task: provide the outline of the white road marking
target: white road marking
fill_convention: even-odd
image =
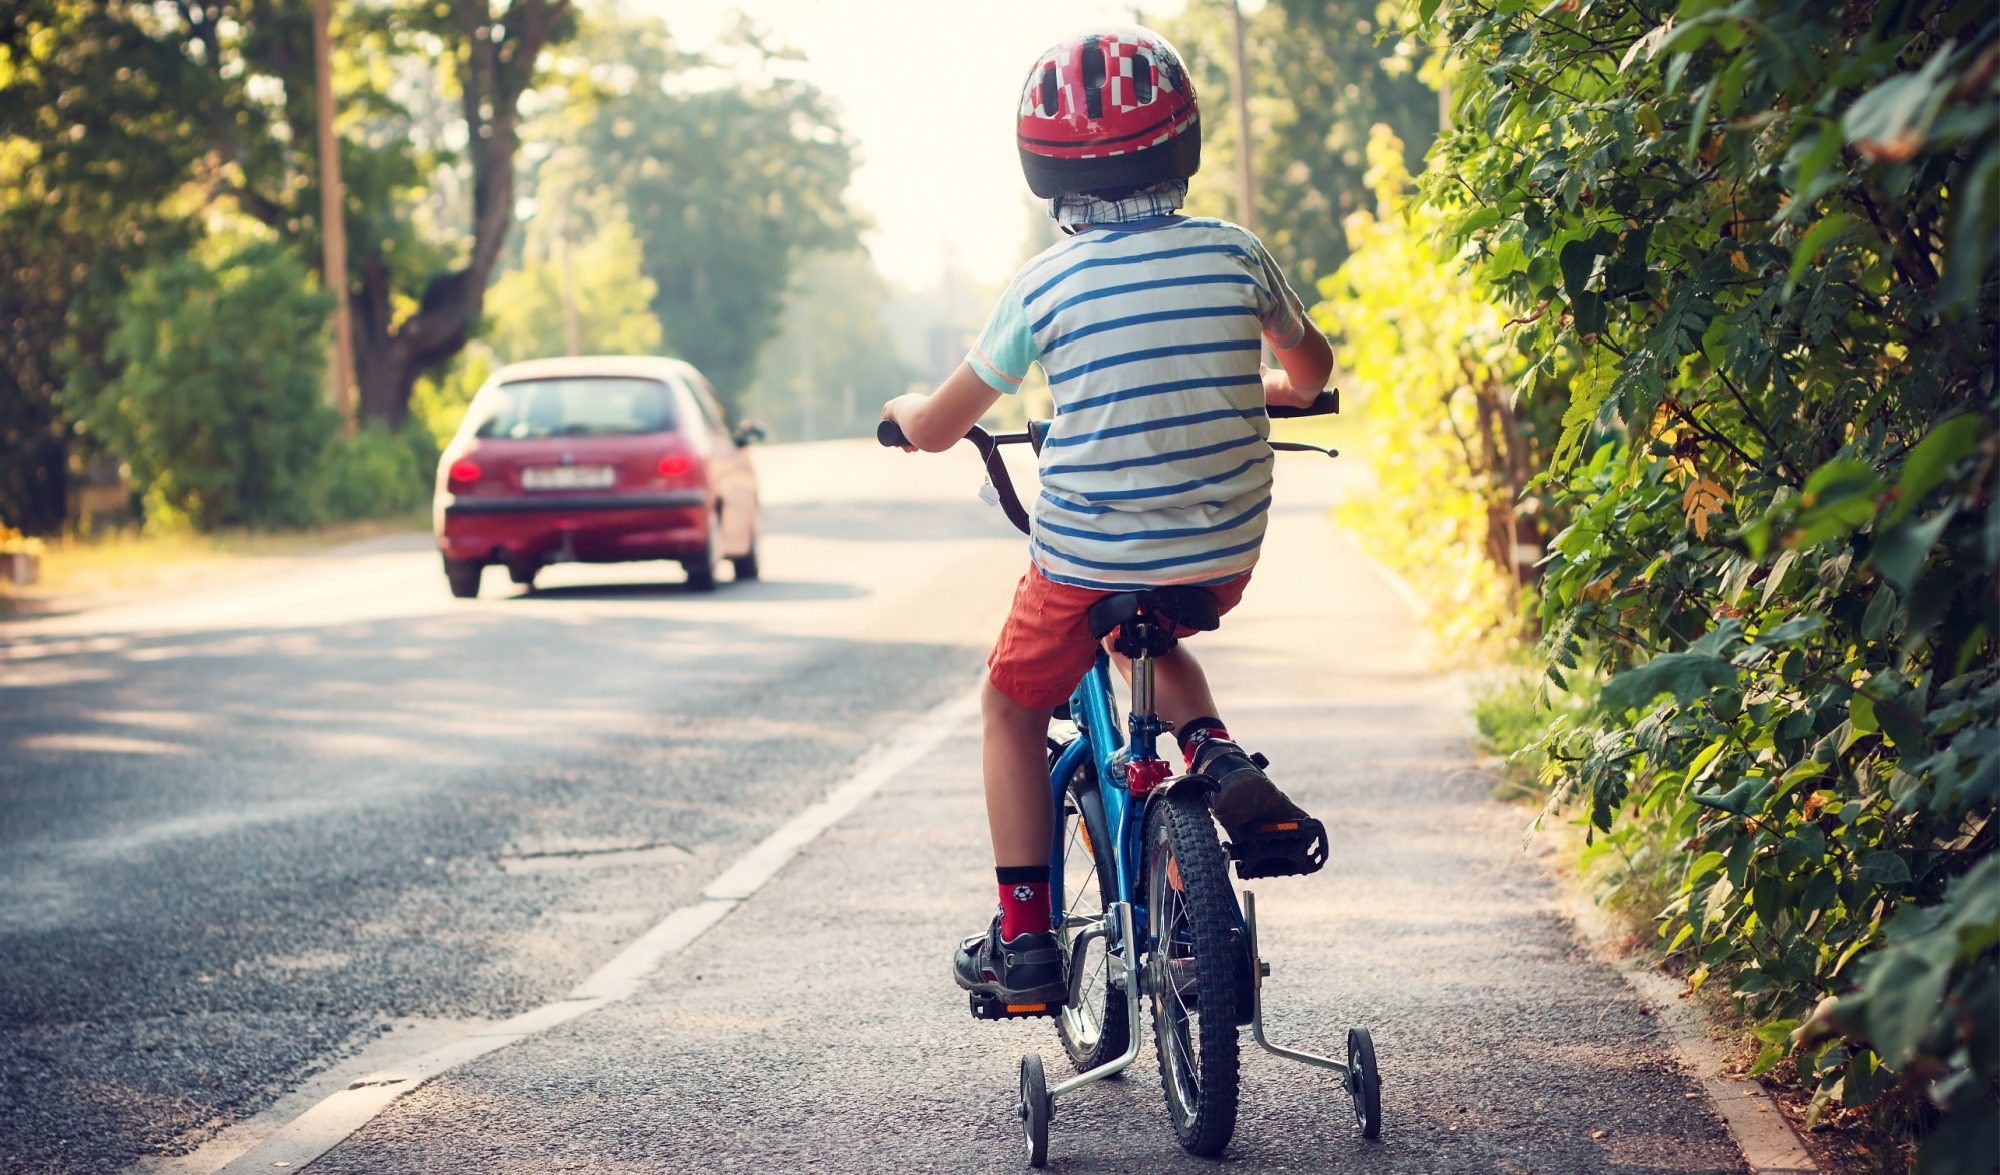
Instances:
[[[326,1098],[217,1170],[217,1175],[300,1169],[326,1153],[401,1097],[438,1075],[513,1043],[630,997],[663,961],[688,947],[777,874],[797,853],[941,743],[978,711],[977,689],[941,703],[868,756],[850,776],[742,855],[703,891],[702,901],[675,909],[562,998],[362,1079]]]

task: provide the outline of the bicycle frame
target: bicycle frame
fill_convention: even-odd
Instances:
[[[1137,900],[1139,849],[1144,801],[1135,801],[1122,778],[1127,741],[1117,716],[1108,654],[1100,650],[1094,663],[1070,698],[1070,713],[1081,735],[1066,747],[1051,772],[1054,811],[1061,812],[1066,782],[1087,758],[1095,771],[1112,845],[1116,893],[1104,895],[1105,904],[1121,900],[1134,903],[1135,920],[1143,926],[1143,904]],[[1056,822],[1051,849],[1052,908],[1060,911],[1066,907],[1061,866],[1063,853],[1061,820]]]

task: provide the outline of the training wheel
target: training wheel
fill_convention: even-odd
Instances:
[[[1048,1093],[1041,1056],[1031,1053],[1021,1057],[1018,1111],[1021,1119],[1028,1160],[1031,1167],[1042,1168],[1046,1162],[1049,1124],[1052,1114],[1052,1104]]]
[[[1364,1138],[1379,1139],[1381,1125],[1380,1079],[1371,1035],[1366,1028],[1350,1028],[1347,1039],[1347,1071],[1345,1084],[1352,1100],[1355,1118]]]

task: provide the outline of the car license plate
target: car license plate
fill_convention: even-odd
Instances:
[[[528,467],[522,472],[522,486],[528,490],[602,489],[612,486],[615,479],[614,471],[610,466],[592,465],[550,466]]]

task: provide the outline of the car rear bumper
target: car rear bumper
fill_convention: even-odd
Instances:
[[[710,519],[707,495],[698,489],[637,494],[603,495],[567,495],[558,499],[537,497],[443,498],[435,505],[434,518],[440,549],[448,558],[517,563],[543,563],[572,560],[594,562],[692,558],[705,549]]]
[[[698,508],[706,504],[706,495],[697,489],[653,493],[604,495],[569,495],[559,498],[531,497],[451,498],[442,505],[445,518],[470,515],[546,515]]]

